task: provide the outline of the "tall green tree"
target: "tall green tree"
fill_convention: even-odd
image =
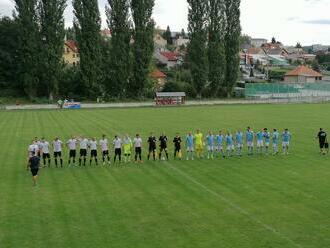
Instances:
[[[131,49],[130,45],[131,37],[131,29],[132,25],[130,19],[129,11],[130,5],[130,0],[108,0],[109,6],[106,10],[107,18],[107,22],[112,34],[110,54],[111,58],[110,63],[109,75],[110,77],[106,85],[110,96],[118,98],[122,98],[126,96],[127,89],[131,75]]]
[[[131,10],[133,18],[134,24],[133,37],[134,41],[133,48],[133,55],[134,59],[133,64],[133,77],[129,85],[129,90],[130,96],[139,98],[144,97],[146,87],[148,84],[149,73],[150,69],[149,69],[152,58],[154,47],[153,38],[154,32],[154,28],[155,24],[152,18],[153,9],[154,5],[154,0],[131,0]]]
[[[40,48],[42,52],[40,57],[42,62],[40,75],[41,81],[39,85],[40,90],[39,91],[40,94],[48,96],[51,101],[54,96],[58,95],[59,80],[63,67],[62,54],[63,56],[63,45],[65,33],[64,28],[64,18],[63,14],[66,6],[66,0],[40,0],[38,8],[41,28],[41,41],[42,45]]]
[[[4,96],[10,94],[11,96],[18,95],[24,95],[24,92],[19,84],[19,79],[17,76],[17,50],[18,44],[19,30],[18,26],[17,21],[8,17],[2,17],[0,20],[0,73],[0,95]]]
[[[225,75],[226,67],[225,44],[226,19],[225,16],[225,6],[223,0],[209,0],[209,15],[208,38],[209,36],[208,45],[209,78],[210,86],[210,91],[213,97],[223,95],[225,92]]]
[[[39,59],[40,55],[40,40],[38,19],[37,10],[37,0],[15,0],[15,9],[16,11],[14,16],[17,22],[19,28],[18,43],[18,53],[17,57],[18,69],[18,76],[20,84],[28,96],[31,100],[37,96],[37,89],[39,81],[39,67],[40,63]]]
[[[196,91],[199,98],[201,98],[202,94],[202,90],[204,89],[207,82],[208,75],[207,52],[207,14],[208,6],[207,1],[203,0],[188,0],[189,7],[188,12],[188,22],[189,20],[188,28],[190,39],[190,43],[188,49],[189,63],[193,81],[193,85]]]
[[[171,30],[169,26],[167,26],[167,28],[163,35],[163,38],[166,39],[168,45],[172,45],[173,43],[172,34]]]
[[[74,22],[74,26],[77,39],[80,58],[80,75],[85,95],[89,98],[93,98],[99,96],[103,90],[102,87],[102,78],[103,80],[101,65],[102,60],[101,55],[101,36],[100,32],[101,22],[100,14],[97,0],[73,0],[74,13],[75,17]]]
[[[181,36],[184,38],[186,38],[186,34],[185,29],[182,28],[181,32]]]
[[[239,57],[241,28],[240,23],[240,0],[225,0],[225,10],[227,22],[226,23],[225,45],[226,61],[226,76],[225,80],[226,84],[226,93],[227,97],[231,97],[234,88],[237,82],[239,74],[239,63],[240,59]]]

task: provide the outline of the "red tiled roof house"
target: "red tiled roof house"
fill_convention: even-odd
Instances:
[[[290,83],[314,83],[323,79],[323,75],[316,71],[315,71],[308,67],[304,66],[300,66],[295,69],[285,74],[284,81]]]

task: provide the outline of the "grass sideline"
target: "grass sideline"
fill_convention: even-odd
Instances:
[[[330,104],[302,104],[298,105],[244,105],[176,108],[98,109],[71,111],[17,111],[0,112],[0,162],[0,247],[10,248],[23,247],[138,247],[144,248],[167,247],[246,247],[250,248],[273,247],[308,247],[319,248],[330,247],[329,206],[330,171],[329,156],[323,157],[318,154],[315,132],[322,126],[330,131]],[[27,145],[34,136],[52,138],[58,135],[64,142],[72,133],[98,137],[105,132],[110,138],[118,133],[122,135],[128,133],[132,136],[139,131],[145,140],[150,131],[159,134],[164,130],[171,139],[179,131],[183,137],[187,131],[201,128],[205,134],[209,129],[216,131],[220,129],[234,131],[238,128],[245,129],[249,124],[256,130],[266,127],[289,128],[293,135],[291,154],[287,157],[258,156],[209,161],[205,160],[188,161],[148,162],[141,166],[132,164],[123,166],[52,169],[43,169],[40,174],[40,185],[33,189],[30,174],[24,170]]]

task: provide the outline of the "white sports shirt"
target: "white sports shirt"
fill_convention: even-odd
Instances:
[[[39,143],[41,144],[41,147],[42,153],[47,154],[49,154],[49,142],[47,141]]]
[[[108,151],[108,140],[106,139],[101,139],[99,142],[99,143],[101,146],[102,151]]]
[[[85,138],[85,139],[80,140],[80,149],[87,149],[88,144],[88,142],[89,144],[88,139]]]
[[[115,150],[116,149],[121,149],[122,145],[121,139],[119,137],[118,139],[114,139],[113,142]]]
[[[56,139],[53,143],[54,148],[54,152],[61,152],[62,150],[62,141],[61,140],[57,140],[56,142]]]
[[[92,141],[92,139],[89,143],[90,149],[93,150],[97,150],[97,141]]]
[[[142,138],[138,137],[140,138],[134,138],[134,146],[135,148],[139,148],[142,147]]]
[[[75,139],[69,139],[67,143],[70,150],[76,150],[77,140]]]

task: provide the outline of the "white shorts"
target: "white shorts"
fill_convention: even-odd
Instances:
[[[283,147],[287,147],[291,144],[288,142],[282,142],[282,145]]]
[[[258,140],[260,141],[257,141],[257,147],[263,147],[264,143],[262,140]]]
[[[218,151],[222,151],[223,150],[223,146],[222,145],[218,145],[216,149]]]
[[[254,147],[254,145],[253,141],[248,141],[247,144],[248,147]]]
[[[214,151],[214,146],[209,146],[207,147],[208,151]]]
[[[187,148],[187,152],[193,152],[194,151],[194,147],[192,146],[188,146]]]
[[[237,148],[242,149],[243,148],[243,144],[237,144]]]
[[[227,145],[227,151],[234,150],[234,145]]]

